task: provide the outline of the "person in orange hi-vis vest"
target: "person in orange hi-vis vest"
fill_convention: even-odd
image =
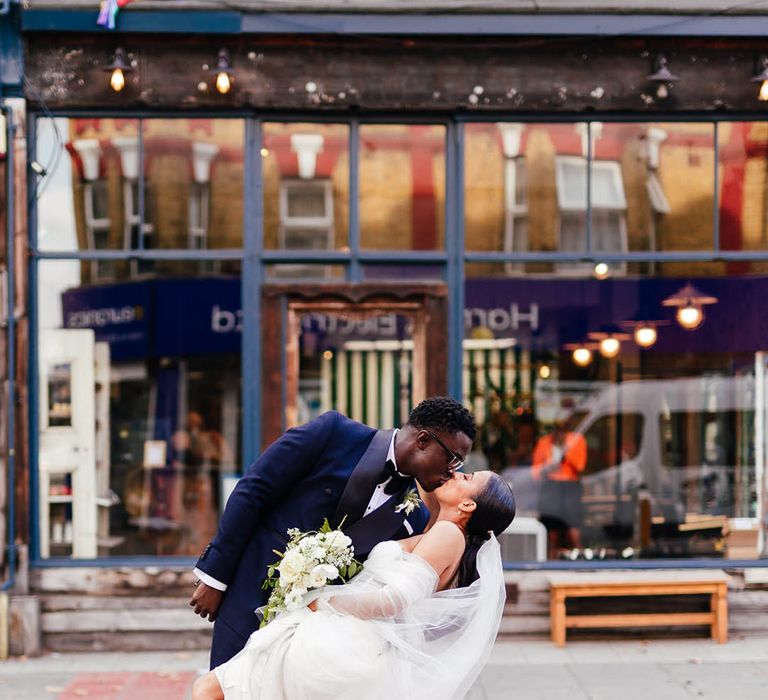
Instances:
[[[548,555],[550,559],[558,558],[562,548],[576,550],[581,548],[581,530],[583,518],[581,475],[587,464],[587,446],[584,437],[579,433],[567,430],[567,421],[559,420],[551,433],[540,437],[534,449],[532,471],[533,478],[541,482],[539,502],[539,518],[548,530]]]

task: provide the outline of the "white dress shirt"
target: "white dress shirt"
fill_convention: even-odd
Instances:
[[[390,495],[384,492],[385,487],[392,477],[387,477],[384,481],[376,486],[364,513],[364,517],[374,511],[389,499]],[[193,570],[194,575],[203,583],[211,587],[221,591],[226,591],[227,585],[221,582],[196,567]],[[392,436],[387,455],[387,460],[391,460],[395,467],[395,471],[402,476],[405,476],[398,471],[395,457],[395,438],[399,430],[395,429]],[[413,529],[406,519],[404,525],[409,534],[412,534]]]

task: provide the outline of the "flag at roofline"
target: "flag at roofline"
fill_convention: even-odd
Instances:
[[[116,16],[120,9],[128,5],[133,0],[101,0],[99,16],[96,23],[108,29],[114,29],[116,25],[115,24]]]

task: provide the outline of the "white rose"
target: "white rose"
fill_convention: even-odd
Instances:
[[[348,548],[352,543],[351,538],[339,531],[334,531],[329,537],[329,542],[334,550],[343,550]]]
[[[328,580],[335,580],[339,575],[338,569],[334,566],[326,564],[322,564],[313,568],[309,575],[310,583],[310,587],[317,588],[325,585]]]
[[[313,535],[304,537],[300,540],[299,544],[299,548],[303,551],[309,551],[317,545],[317,537]]]
[[[280,573],[280,580],[281,584],[296,581],[302,575],[305,565],[305,559],[299,551],[294,549],[287,551],[277,567]]]
[[[298,609],[302,605],[304,593],[301,589],[295,589],[288,592],[285,597],[285,605],[288,610],[293,610]]]
[[[326,577],[318,565],[310,572],[308,580],[309,588],[318,588],[324,586],[326,582]]]

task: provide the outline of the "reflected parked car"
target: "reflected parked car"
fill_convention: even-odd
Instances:
[[[575,429],[584,435],[588,446],[587,467],[583,475],[584,497],[587,503],[613,498],[613,521],[630,523],[634,517],[633,501],[640,494],[650,499],[652,516],[681,523],[692,514],[725,515],[731,517],[752,517],[756,496],[754,485],[754,417],[755,403],[754,380],[751,376],[705,377],[666,380],[632,381],[606,386],[579,408],[586,413]]]

